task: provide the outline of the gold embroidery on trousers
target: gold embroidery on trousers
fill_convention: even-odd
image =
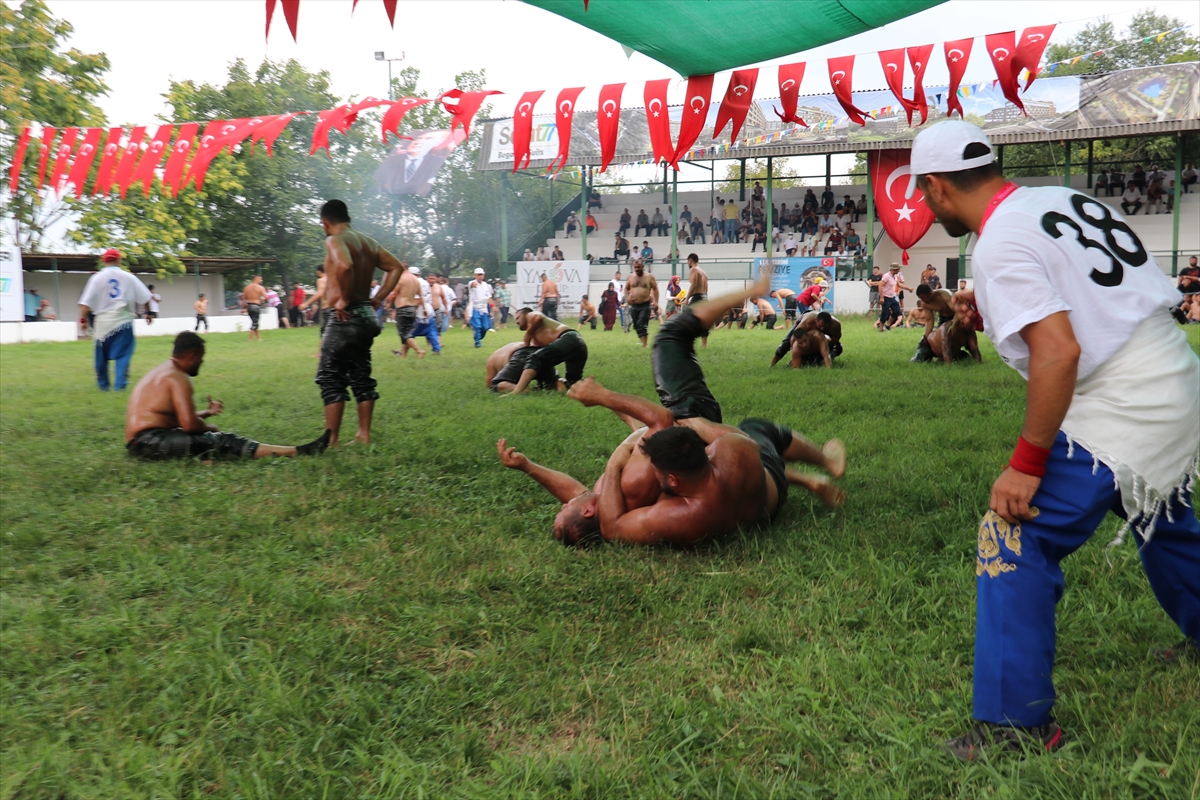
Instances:
[[[1018,565],[1005,561],[1001,555],[1001,546],[1016,556],[1021,556],[1021,524],[1011,525],[993,511],[989,510],[982,519],[979,530],[977,552],[976,575],[981,576],[986,572],[992,579],[1003,573],[1015,571]]]

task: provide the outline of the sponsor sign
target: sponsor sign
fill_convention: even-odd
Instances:
[[[558,285],[560,297],[558,312],[559,317],[578,316],[581,297],[588,292],[590,265],[585,259],[576,261],[525,261],[517,263],[517,280],[514,299],[516,309],[526,307],[541,311],[539,301],[543,272]]]
[[[7,322],[13,321],[20,322],[25,320],[24,291],[21,252],[17,245],[0,243],[0,321]]]
[[[767,269],[771,274],[771,287],[772,291],[782,288],[787,288],[799,294],[805,289],[813,285],[820,279],[824,288],[825,301],[823,310],[833,313],[835,306],[834,298],[835,286],[833,279],[835,260],[831,257],[786,257],[782,258],[758,258],[754,260],[754,274],[758,275],[760,270]]]

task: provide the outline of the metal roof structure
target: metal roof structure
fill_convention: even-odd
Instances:
[[[77,253],[31,253],[22,251],[22,271],[39,271],[90,272],[95,270],[99,261],[99,254]],[[183,257],[179,259],[188,267],[189,272],[198,272],[202,274],[224,273],[276,262],[275,258],[211,257]],[[139,274],[157,274],[157,267],[150,266],[124,265],[132,272]]]

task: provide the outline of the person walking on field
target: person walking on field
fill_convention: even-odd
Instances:
[[[326,234],[324,267],[327,277],[324,291],[330,311],[321,340],[321,359],[316,378],[325,406],[326,427],[331,431],[330,446],[336,447],[349,388],[353,391],[357,405],[358,425],[355,440],[364,444],[369,443],[374,405],[379,396],[376,382],[371,375],[371,347],[380,330],[376,310],[379,303],[392,292],[408,267],[370,238],[351,229],[351,219],[345,203],[340,200],[329,200],[321,208],[321,224]],[[377,268],[386,273],[382,286],[374,299],[369,298],[370,283]]]
[[[89,313],[94,313],[94,367],[99,387],[103,392],[110,389],[108,362],[116,361],[113,389],[123,391],[127,384],[130,363],[135,350],[133,323],[136,307],[149,303],[150,291],[138,278],[120,267],[121,255],[117,249],[110,248],[100,257],[104,267],[90,277],[79,299],[81,332],[87,330]]]
[[[486,282],[484,269],[477,267],[474,271],[474,278],[467,287],[470,317],[469,321],[474,333],[474,343],[476,348],[482,347],[482,342],[491,327],[491,317],[488,306],[489,302],[493,296],[492,286]]]
[[[540,296],[541,310],[544,315],[558,322],[557,310],[560,298],[559,288],[556,282],[548,277],[546,273],[541,273],[541,279]]]
[[[402,348],[392,353],[404,358],[410,349],[416,351],[418,360],[424,357],[424,352],[416,342],[415,328],[417,324],[419,308],[422,304],[420,280],[411,268],[401,275],[391,299],[396,311],[396,325]]]
[[[685,302],[689,305],[703,301],[707,298],[708,288],[708,276],[699,266],[699,259],[696,253],[688,254],[687,261],[689,268],[689,286]],[[701,337],[702,347],[707,348],[709,329],[705,328]]]
[[[1200,361],[1168,313],[1178,294],[1124,217],[1092,197],[1064,187],[1020,187],[1004,180],[985,132],[965,121],[944,121],[922,131],[913,142],[908,198],[919,187],[929,208],[952,238],[974,232],[978,237],[972,261],[974,288],[954,295],[956,324],[971,325],[980,320],[1001,358],[1027,380],[1027,408],[1012,459],[992,485],[989,507],[980,524],[975,568],[977,597],[974,671],[974,728],[944,745],[951,754],[968,761],[994,750],[1048,751],[1063,745],[1064,734],[1052,715],[1057,696],[1051,677],[1056,651],[1055,607],[1065,588],[1061,562],[1089,539],[1110,511],[1127,523],[1112,545],[1117,545],[1131,529],[1152,591],[1186,638],[1178,645],[1150,652],[1163,662],[1200,661],[1200,525],[1189,498],[1200,451]]]
[[[648,327],[652,309],[659,305],[659,290],[654,276],[646,273],[644,265],[640,258],[633,262],[634,274],[630,275],[626,283],[625,293],[632,324],[644,348],[648,347]]]
[[[209,329],[207,319],[207,309],[208,301],[205,294],[201,293],[198,298],[194,303],[194,308],[196,315],[196,325],[194,331],[198,332],[201,324],[203,324],[207,333]]]
[[[261,275],[256,275],[243,291],[240,298],[245,304],[245,310],[250,319],[249,340],[257,339],[261,341],[261,333],[259,329],[261,309],[267,298],[267,293],[262,284],[262,279]]]

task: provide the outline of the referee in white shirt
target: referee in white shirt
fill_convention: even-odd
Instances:
[[[1123,218],[1104,203],[1065,187],[1019,188],[1003,178],[984,132],[965,121],[944,121],[919,133],[912,148],[909,198],[916,187],[951,237],[974,231],[979,237],[973,254],[974,290],[956,294],[959,324],[979,319],[1002,359],[1028,380],[1026,417],[1010,463],[996,479],[978,537],[974,712],[978,725],[945,747],[960,758],[972,760],[983,750],[1050,750],[1062,744],[1063,733],[1051,716],[1056,697],[1051,675],[1055,652],[1055,606],[1065,587],[1060,561],[1085,543],[1110,511],[1129,523],[1155,597],[1187,638],[1177,646],[1153,652],[1169,663],[1200,658],[1200,525],[1189,501],[1200,454],[1200,363],[1168,312],[1178,293]]]

